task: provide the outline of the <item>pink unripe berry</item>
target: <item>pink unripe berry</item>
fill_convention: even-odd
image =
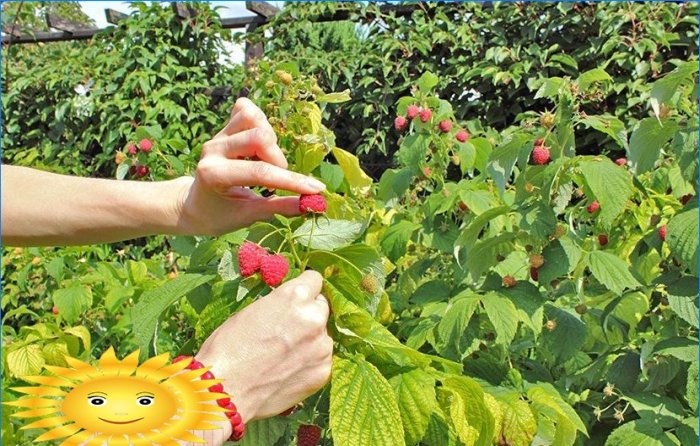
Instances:
[[[132,143],[130,143],[127,147],[127,153],[130,155],[136,155],[137,153],[137,147]]]
[[[431,120],[432,112],[429,108],[427,108],[420,111],[420,118],[421,122],[426,123]]]
[[[444,133],[448,133],[451,131],[452,127],[452,122],[449,120],[444,120],[439,123],[439,127],[440,131]]]
[[[407,126],[408,122],[406,118],[402,116],[397,116],[394,122],[394,126],[397,131],[403,131]]]
[[[139,146],[140,148],[143,152],[147,152],[151,150],[153,145],[151,141],[148,139],[144,138],[139,142]]]
[[[469,138],[470,137],[469,133],[465,130],[463,129],[459,129],[461,130],[458,130],[455,136],[456,140],[462,143],[466,142]]]
[[[623,157],[616,159],[615,162],[618,166],[625,166],[627,163],[627,159]]]
[[[414,119],[417,115],[418,116],[421,110],[417,105],[412,104],[408,106],[407,111],[407,118],[410,120]]]

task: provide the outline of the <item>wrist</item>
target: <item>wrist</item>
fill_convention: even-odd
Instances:
[[[227,360],[220,355],[212,354],[207,349],[203,348],[194,358],[210,367],[211,372],[219,379],[224,379],[223,385],[227,392],[231,395],[231,399],[237,407],[242,420],[246,424],[255,419],[259,405],[252,391],[251,383],[244,383],[234,378],[230,372],[231,368],[225,362]]]

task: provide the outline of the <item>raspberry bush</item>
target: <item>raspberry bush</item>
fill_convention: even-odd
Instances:
[[[646,26],[634,28],[634,52],[620,50],[631,30],[621,5],[525,5],[486,8],[459,5],[431,6],[409,19],[432,32],[406,41],[409,58],[393,73],[371,53],[372,70],[343,73],[345,66],[315,75],[324,60],[299,59],[303,67],[271,58],[252,67],[241,84],[239,73],[226,73],[227,79],[265,111],[293,170],[314,176],[328,185],[324,194],[302,197],[299,218],[280,217],[218,238],[171,237],[85,248],[3,250],[3,400],[14,400],[19,375],[37,373],[43,364],[63,365],[62,353],[90,360],[112,344],[120,355],[140,347],[143,354],[191,355],[225,318],[309,267],[322,273],[332,313],[328,328],[336,344],[332,380],[326,388],[283,415],[251,423],[242,445],[556,445],[697,444],[698,216],[697,57],[681,57],[698,26],[680,12],[678,23],[670,24],[674,5],[628,5],[627,13]],[[152,180],[189,172],[197,161],[197,144],[215,131],[213,115],[196,97],[187,106],[191,122],[208,122],[188,133],[183,124],[162,119],[168,108],[130,109],[114,137],[119,149],[115,154],[87,145],[97,167],[111,177]],[[621,25],[621,40],[595,42],[618,56],[606,62],[587,47],[571,56],[550,48],[556,26],[535,39],[534,54],[513,44],[514,22],[544,15],[559,24],[581,30],[594,23],[602,36]],[[467,8],[474,14],[474,29],[490,33],[480,22],[492,18],[503,22],[502,42],[482,57],[480,34],[473,46],[447,14]],[[416,64],[414,51],[427,52],[432,38],[437,48],[457,42],[472,50],[473,67],[462,67],[457,48]],[[3,442],[29,446],[31,437],[3,410]],[[361,122],[367,136],[353,150],[344,129]],[[142,7],[142,18],[154,28],[169,12]],[[374,148],[391,156],[389,169],[373,169]],[[385,76],[401,86],[395,92],[374,90]],[[456,94],[458,81],[461,89],[481,89],[484,99]],[[15,150],[6,159],[31,165],[31,158]],[[289,24],[289,39],[312,38],[293,33],[300,21]],[[446,58],[445,73],[432,66],[437,56]],[[273,35],[272,51],[287,54]],[[78,128],[84,121],[67,119],[66,128]],[[337,5],[303,5],[309,12]],[[382,34],[371,45],[396,41]],[[567,49],[582,47],[580,43],[557,41]],[[14,95],[36,86],[19,84]],[[384,23],[406,27],[391,16]],[[3,94],[3,108],[16,103]],[[303,14],[296,5],[284,13]],[[528,63],[548,69],[526,70]],[[46,163],[54,167],[63,154]]]

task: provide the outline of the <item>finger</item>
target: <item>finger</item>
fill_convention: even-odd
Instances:
[[[274,291],[287,300],[291,296],[302,300],[310,301],[320,294],[323,282],[323,278],[318,272],[309,270],[299,275],[297,278],[287,281]]]
[[[314,300],[314,304],[320,308],[320,311],[322,311],[326,320],[328,318],[330,314],[330,308],[328,300],[321,294],[319,294]]]
[[[319,193],[325,189],[325,185],[317,180],[262,161],[234,160],[216,158],[209,160],[203,159],[198,165],[197,174],[206,185],[215,190],[224,193],[234,186],[248,187],[261,186],[271,189],[282,189],[301,194],[312,194]]]
[[[291,217],[302,214],[299,208],[299,197],[271,197],[269,198],[261,198],[259,201],[259,208],[262,215],[261,219],[271,219],[276,213],[284,216]]]
[[[203,145],[202,156],[217,155],[230,159],[247,158],[251,158],[256,157],[261,160],[286,169],[288,164],[284,155],[276,142],[276,137],[274,133],[271,129],[253,128],[230,135],[224,136],[210,140]]]
[[[216,136],[231,135],[238,132],[254,128],[266,128],[272,131],[272,128],[267,119],[263,111],[247,98],[239,98],[232,109],[231,113],[231,117],[225,127]]]

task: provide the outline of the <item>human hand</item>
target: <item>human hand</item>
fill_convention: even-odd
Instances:
[[[195,358],[206,366],[211,366],[212,373],[219,379],[224,379],[224,389],[234,395],[232,399],[244,421],[269,417],[280,413],[311,395],[328,382],[331,373],[333,342],[327,333],[326,328],[329,312],[328,302],[320,293],[322,285],[322,276],[315,271],[306,271],[297,278],[286,282],[266,296],[253,303],[226,321],[206,341]]]
[[[278,145],[276,136],[264,113],[247,98],[239,98],[232,110],[231,117],[225,128],[203,146],[202,155],[194,178],[184,177],[174,181],[177,196],[175,213],[177,217],[176,233],[191,235],[219,235],[249,225],[255,221],[271,219],[275,213],[290,216],[299,214],[298,197],[261,197],[245,187],[261,186],[271,189],[282,189],[300,194],[320,193],[326,186],[318,180],[287,170],[288,163]]]

